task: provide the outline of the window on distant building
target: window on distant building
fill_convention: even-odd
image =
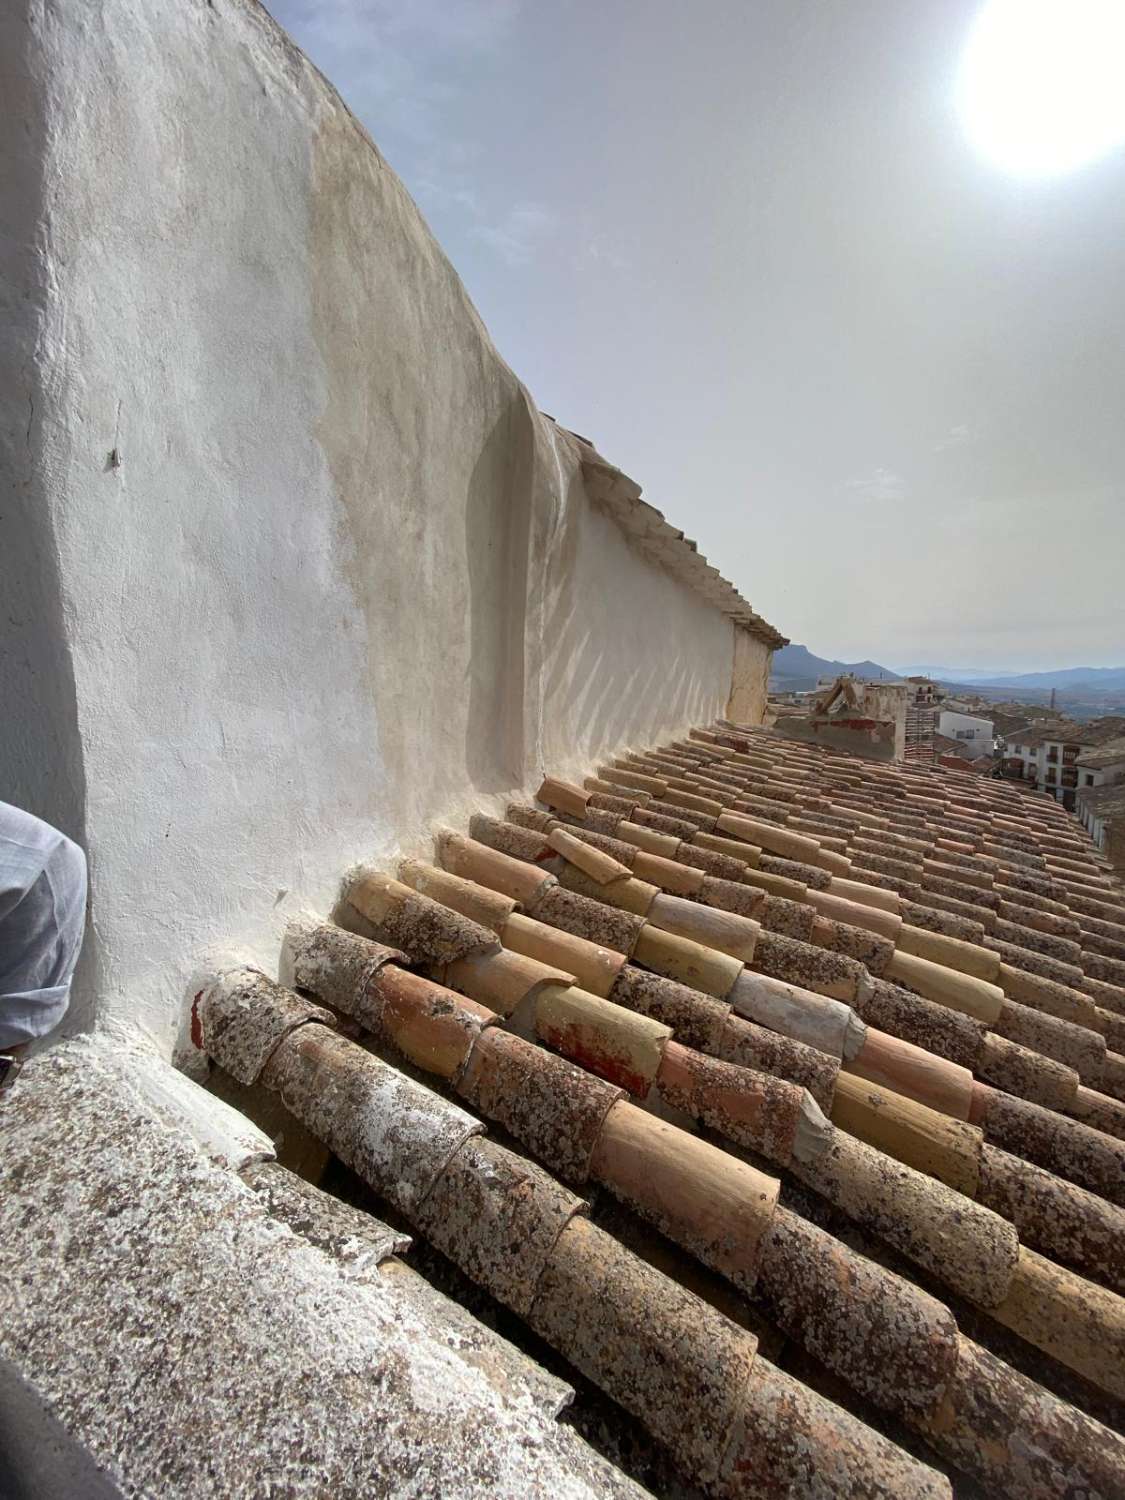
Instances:
[[[1047,773],[1047,780],[1052,783],[1056,781],[1057,773],[1054,766],[1049,766]]]
[[[1092,786],[1094,783],[1094,778],[1093,774],[1087,773],[1085,776],[1085,786]]]

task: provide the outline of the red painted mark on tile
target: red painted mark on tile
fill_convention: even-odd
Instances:
[[[204,1046],[202,1025],[199,1013],[199,1005],[205,991],[201,990],[195,996],[191,1006],[190,1023],[190,1034],[192,1043],[197,1049],[202,1050]]]
[[[634,1096],[643,1097],[648,1093],[650,1082],[647,1077],[631,1068],[619,1056],[602,1051],[591,1045],[577,1026],[568,1025],[560,1028],[549,1028],[543,1034],[546,1041],[570,1059],[596,1075],[618,1086]]]

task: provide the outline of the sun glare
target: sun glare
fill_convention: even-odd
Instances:
[[[1022,175],[1060,174],[1094,161],[1125,140],[1125,0],[987,0],[973,25],[964,51],[957,88],[958,104],[966,132],[977,149],[1001,168]]]

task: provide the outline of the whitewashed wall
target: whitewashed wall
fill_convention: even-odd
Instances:
[[[575,444],[544,418],[495,352],[461,285],[401,185],[336,95],[252,0],[17,0],[3,21],[10,76],[26,79],[27,128],[11,139],[7,179],[24,233],[4,251],[14,291],[0,348],[0,438],[18,535],[0,537],[12,599],[0,655],[6,710],[0,722],[0,792],[60,822],[89,848],[93,915],[72,1022],[124,1011],[170,1047],[190,969],[214,947],[231,945],[270,965],[285,918],[300,907],[327,909],[348,863],[426,847],[428,826],[535,781],[543,766],[576,768],[604,750],[675,731],[724,711],[731,686],[733,630],[723,614],[641,557],[584,495]]]

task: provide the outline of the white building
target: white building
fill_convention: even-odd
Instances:
[[[947,738],[958,741],[962,746],[965,757],[970,760],[992,753],[994,746],[994,733],[992,720],[956,711],[943,707],[938,714],[937,732]]]
[[[1110,783],[1117,778],[1104,773],[1109,769],[1100,763],[1100,751],[1125,739],[1125,719],[1108,718],[1084,724],[1057,720],[1045,727],[1025,729],[1005,740],[1003,767],[1006,775],[1027,781],[1040,790],[1048,792],[1073,811],[1076,791]]]

